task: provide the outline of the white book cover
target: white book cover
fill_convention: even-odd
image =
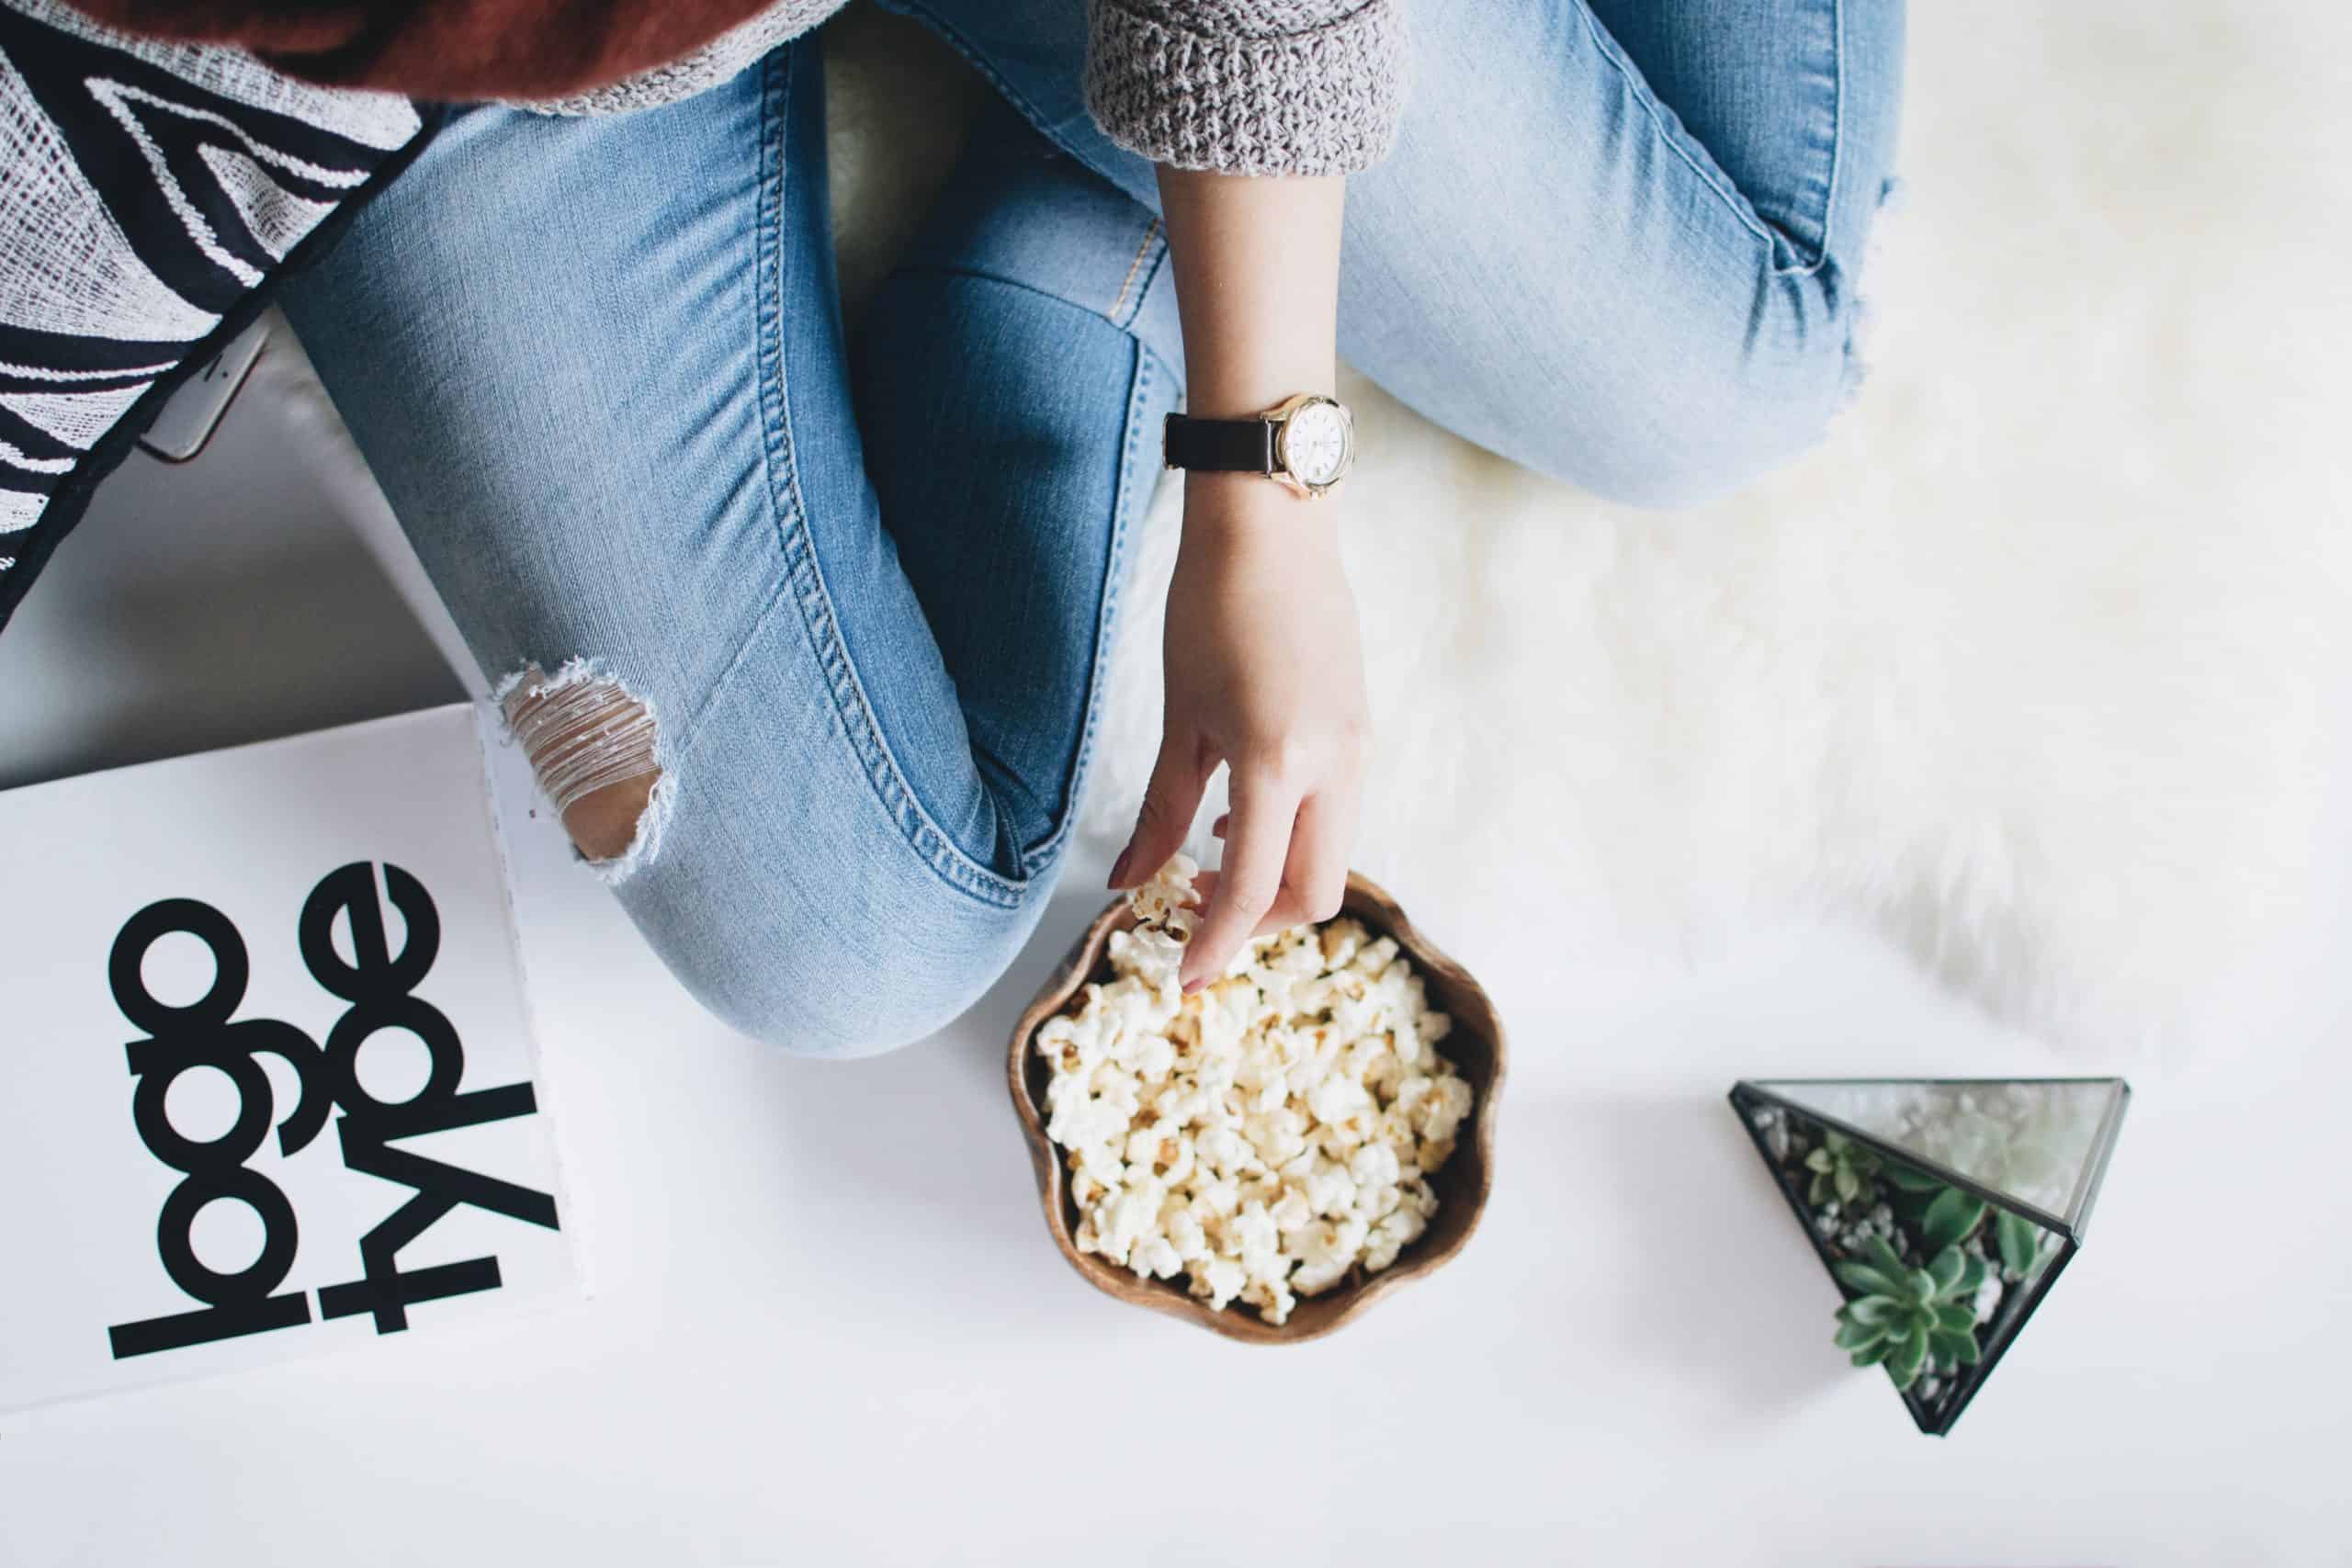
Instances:
[[[361,1345],[579,1297],[582,1292],[531,1035],[482,718],[470,704],[0,793],[0,982],[8,1074],[0,1122],[0,1409]]]

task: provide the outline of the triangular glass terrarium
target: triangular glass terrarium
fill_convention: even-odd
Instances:
[[[1922,1433],[1948,1433],[2079,1246],[2130,1095],[2121,1078],[1740,1081],[1730,1100],[1846,1300],[1832,1325],[1838,1346],[1859,1364],[1885,1366]]]

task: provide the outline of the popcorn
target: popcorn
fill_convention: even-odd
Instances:
[[[1080,1217],[1075,1245],[1150,1279],[1175,1280],[1219,1311],[1238,1300],[1279,1325],[1304,1298],[1336,1288],[1356,1271],[1381,1272],[1424,1233],[1439,1201],[1427,1179],[1449,1158],[1474,1103],[1470,1087],[1434,1048],[1452,1029],[1392,941],[1344,918],[1251,941],[1211,986],[1187,998],[1176,982],[1185,947],[1197,931],[1193,861],[1179,854],[1129,897],[1139,924],[1109,939],[1110,981],[1085,986],[1073,1010],[1041,1025],[1035,1046],[1052,1070],[1046,1096],[1047,1136],[1064,1150]]]
[[[1362,1185],[1354,1179],[1350,1170],[1327,1159],[1318,1159],[1308,1176],[1302,1199],[1311,1214],[1333,1216],[1349,1213],[1357,1207]]]
[[[1191,1271],[1191,1288],[1193,1294],[1210,1300],[1213,1309],[1221,1310],[1241,1292],[1249,1281],[1238,1262],[1224,1257],[1210,1258],[1201,1268]]]
[[[1350,1158],[1347,1170],[1356,1189],[1378,1189],[1396,1186],[1400,1177],[1399,1159],[1394,1148],[1385,1144],[1369,1144],[1356,1150]]]
[[[1367,1243],[1365,1254],[1366,1267],[1375,1271],[1391,1266],[1403,1247],[1419,1236],[1426,1230],[1426,1219],[1415,1208],[1400,1207],[1379,1219]]]

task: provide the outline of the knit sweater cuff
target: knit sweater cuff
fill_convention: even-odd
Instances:
[[[1182,168],[1254,175],[1324,175],[1360,172],[1381,161],[1392,146],[1405,87],[1405,25],[1399,0],[1094,0],[1086,92],[1091,111],[1111,140],[1156,162]]]

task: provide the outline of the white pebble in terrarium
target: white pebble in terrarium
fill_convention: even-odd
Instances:
[[[2075,1200],[2115,1091],[2105,1082],[2028,1080],[2004,1083],[1830,1083],[1775,1086],[1804,1106],[2054,1215],[2064,1217]]]

